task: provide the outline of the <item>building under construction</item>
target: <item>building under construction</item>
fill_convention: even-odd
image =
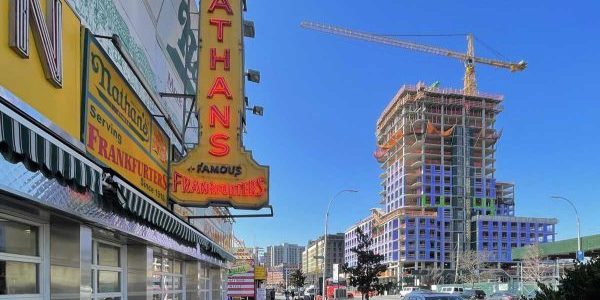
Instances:
[[[414,270],[455,270],[457,262],[457,254],[469,249],[484,253],[488,262],[498,267],[511,261],[510,248],[536,243],[554,241],[556,219],[515,217],[514,184],[496,181],[495,172],[496,160],[495,155],[496,145],[502,134],[495,127],[496,119],[502,108],[503,97],[475,92],[466,93],[462,90],[444,89],[419,83],[415,86],[403,86],[385,109],[378,120],[376,130],[377,148],[374,155],[382,167],[381,182],[382,186],[380,208],[373,209],[368,217],[348,229],[346,233],[346,262],[352,265],[356,259],[350,249],[356,246],[356,227],[368,228],[374,239],[374,249],[383,256],[390,267],[386,275],[394,281],[409,274],[419,274]]]

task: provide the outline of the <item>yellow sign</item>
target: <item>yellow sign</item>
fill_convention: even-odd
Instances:
[[[188,206],[207,206],[213,204],[224,204],[239,208],[250,208],[257,209],[268,205],[269,167],[259,165],[252,157],[251,153],[244,148],[242,141],[243,120],[245,116],[242,19],[242,0],[201,0],[200,15],[200,39],[202,43],[199,53],[199,77],[197,95],[200,130],[199,144],[181,161],[171,165],[171,181],[170,197],[181,205]]]
[[[191,224],[197,228],[205,235],[213,241],[222,247],[227,251],[232,251],[232,245],[233,235],[231,229],[232,224],[224,217],[228,216],[222,212],[222,208],[213,207],[211,210],[206,210],[206,215],[212,215],[221,216],[224,218],[206,219],[195,219],[191,220]],[[174,205],[174,207],[181,207],[178,205]]]
[[[22,100],[57,126],[79,140],[81,127],[81,53],[81,24],[75,13],[71,10],[70,6],[54,0],[17,0],[13,1],[0,1],[0,61],[0,87],[4,88]]]
[[[166,206],[167,202],[167,174],[169,154],[169,140],[138,96],[101,47],[98,41],[87,31],[85,37],[86,51],[85,82],[84,140],[88,153],[159,203]]]
[[[265,280],[267,279],[267,275],[266,270],[264,266],[255,266],[254,271],[254,279],[257,280]]]
[[[237,261],[238,260],[248,260],[253,259],[252,249],[251,248],[237,247],[235,249],[234,247],[234,252],[233,254]]]
[[[228,269],[228,274],[229,276],[248,273],[252,273],[254,270],[254,260],[250,259],[236,259],[236,260],[233,265],[233,266]]]

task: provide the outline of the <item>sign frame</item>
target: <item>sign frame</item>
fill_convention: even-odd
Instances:
[[[196,97],[199,122],[199,134],[198,145],[179,161],[172,163],[169,176],[171,181],[170,198],[179,205],[193,207],[225,206],[240,209],[258,210],[269,206],[269,166],[260,165],[252,156],[252,152],[243,146],[243,134],[246,112],[244,57],[243,11],[242,0],[207,0],[200,3],[199,32],[201,43],[198,53],[199,72]]]
[[[81,133],[80,140],[84,143],[87,157],[105,168],[109,169],[123,180],[135,187],[141,192],[158,204],[169,209],[169,179],[171,159],[171,143],[170,138],[162,127],[156,120],[151,112],[133,87],[94,35],[89,29],[85,28],[82,32],[82,60],[81,117]],[[122,88],[130,90],[131,102],[136,101],[141,111],[148,116],[149,131],[148,136],[148,146],[144,147],[140,142],[135,139],[130,137],[130,129],[126,126],[117,122],[113,123],[117,128],[123,132],[122,140],[127,140],[136,146],[141,153],[146,156],[146,160],[152,162],[158,169],[156,173],[163,173],[156,176],[163,176],[166,184],[163,192],[164,196],[160,197],[149,192],[148,189],[135,183],[130,179],[131,175],[124,174],[115,169],[110,164],[103,161],[95,155],[88,149],[89,129],[88,120],[92,120],[88,117],[88,107],[92,101],[97,106],[102,106],[95,102],[100,100],[98,99],[92,100],[90,93],[90,72],[89,68],[91,57],[91,46],[95,46],[104,59],[114,71],[113,75],[119,77],[123,84]],[[161,164],[152,153],[153,147],[154,134],[156,129],[164,142],[164,148],[165,162]],[[109,119],[117,120],[119,117],[109,113],[102,112]],[[142,181],[147,180],[140,176]]]

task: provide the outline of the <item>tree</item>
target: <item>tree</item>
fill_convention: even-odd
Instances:
[[[346,262],[342,267],[342,271],[348,275],[348,281],[349,285],[354,286],[362,295],[362,299],[369,299],[369,293],[373,291],[377,291],[381,293],[391,285],[389,284],[381,284],[379,281],[378,275],[386,271],[388,267],[380,262],[384,261],[384,256],[379,254],[375,254],[371,247],[373,242],[370,236],[366,234],[358,227],[356,231],[358,239],[358,245],[354,248],[350,250],[357,255],[357,265],[350,267]]]
[[[552,266],[551,266],[544,262],[542,258],[543,254],[541,249],[538,244],[527,246],[526,251],[523,258],[522,265],[522,276],[524,281],[533,282],[543,282],[547,281],[552,270]]]
[[[421,278],[422,282],[423,285],[427,285],[427,286],[440,284],[443,283],[444,278],[445,274],[443,269],[435,268],[428,270],[426,275],[425,275]]]
[[[591,300],[598,299],[598,295],[600,295],[600,259],[596,257],[585,263],[576,263],[573,269],[566,271],[564,277],[560,279],[558,290],[554,290],[549,286],[543,283],[538,282],[540,290],[536,295],[534,299],[537,300]]]
[[[484,251],[466,250],[460,253],[457,267],[458,275],[458,279],[460,282],[469,283],[474,286],[474,283],[479,281],[481,274],[481,266],[488,260],[489,254]]]
[[[290,283],[297,288],[300,288],[304,286],[305,281],[306,277],[301,270],[302,269],[297,269],[291,274],[290,275]]]

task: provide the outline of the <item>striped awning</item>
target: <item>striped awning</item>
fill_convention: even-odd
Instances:
[[[122,208],[169,234],[176,236],[185,241],[192,243],[198,243],[205,249],[218,255],[224,260],[229,261],[233,261],[234,257],[229,253],[213,242],[196,229],[159,205],[117,177],[112,177],[118,188],[117,194],[118,202]]]
[[[39,127],[4,105],[0,104],[0,153],[9,161],[13,163],[21,162],[32,172],[39,171],[47,177],[71,186],[78,190],[88,190],[102,195],[102,169],[94,163]]]

